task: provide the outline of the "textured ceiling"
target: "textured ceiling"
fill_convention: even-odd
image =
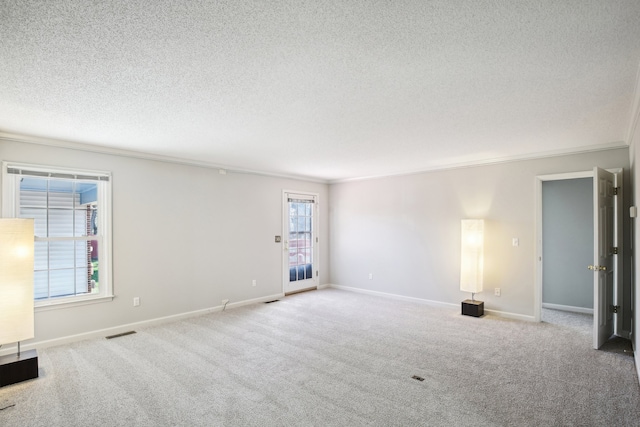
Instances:
[[[345,0],[280,1],[60,0],[53,1],[3,0],[0,4],[0,131],[144,152],[234,168],[331,180],[409,172],[451,165],[627,143],[640,55],[640,1],[604,0],[349,1]]]

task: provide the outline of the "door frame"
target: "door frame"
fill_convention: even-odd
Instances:
[[[542,235],[543,230],[542,219],[542,183],[546,181],[563,180],[583,178],[594,178],[593,170],[542,175],[535,176],[535,248],[534,252],[535,260],[534,301],[534,321],[541,322],[542,305],[543,255],[542,251],[543,245]],[[623,219],[622,215],[623,197],[623,168],[612,168],[607,170],[615,175],[615,185],[621,189],[615,203],[614,224],[615,243],[618,248],[618,254],[615,258],[616,274],[616,282],[614,286],[614,305],[620,305],[620,310],[614,320],[614,333],[619,336],[626,337],[622,327],[624,312],[624,306],[621,302],[623,281],[623,261],[625,250],[623,246]]]
[[[312,226],[313,230],[312,235],[315,238],[313,242],[313,269],[317,272],[314,276],[317,288],[320,282],[319,273],[320,269],[319,260],[319,223],[320,225],[319,216],[319,193],[300,190],[293,190],[283,189],[282,194],[282,237],[281,241],[282,257],[282,293],[287,294],[286,285],[289,280],[289,253],[287,245],[288,237],[287,233],[288,231],[288,194],[295,194],[312,197],[314,198],[314,203],[313,222]],[[308,288],[313,290],[313,287]],[[307,289],[302,289],[302,291]]]

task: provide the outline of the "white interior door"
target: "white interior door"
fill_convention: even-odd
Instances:
[[[614,195],[615,183],[615,175],[600,168],[594,167],[594,263],[588,267],[594,271],[594,322],[593,345],[598,350],[614,333],[613,309],[614,297],[614,287],[617,275],[615,271],[616,267],[614,263],[614,213],[615,199]]]
[[[318,270],[317,261],[318,257],[317,220],[317,195],[284,192],[284,239],[283,243],[284,253],[284,267],[283,288],[285,294],[318,287]]]

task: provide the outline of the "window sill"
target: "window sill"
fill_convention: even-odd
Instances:
[[[68,308],[85,305],[99,303],[108,302],[113,301],[114,295],[109,295],[107,296],[98,296],[64,299],[35,302],[35,312],[40,312],[59,309]]]

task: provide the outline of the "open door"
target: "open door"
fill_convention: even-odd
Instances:
[[[614,333],[614,321],[613,317],[614,309],[614,289],[617,279],[617,267],[614,262],[615,210],[615,175],[605,170],[595,167],[593,183],[594,193],[594,262],[588,268],[594,272],[594,320],[593,345],[595,349],[600,348]]]

